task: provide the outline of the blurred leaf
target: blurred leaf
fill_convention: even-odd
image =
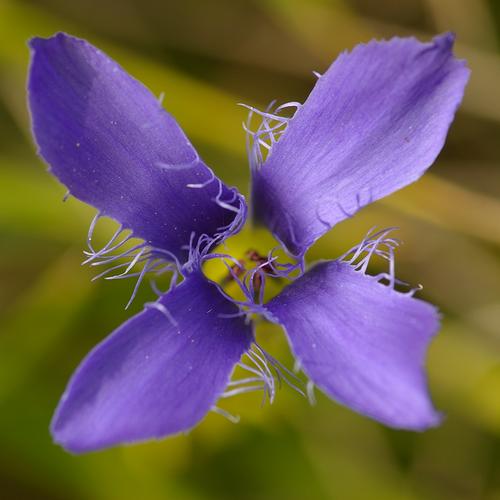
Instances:
[[[2,319],[2,333],[0,337],[0,400],[5,398],[7,394],[23,384],[24,380],[36,369],[37,364],[67,331],[72,322],[92,292],[92,285],[84,273],[76,271],[80,265],[72,253],[61,257],[56,263],[47,269],[20,300],[10,309],[7,317]]]
[[[60,241],[73,241],[83,243],[88,226],[95,210],[82,204],[70,198],[66,203],[62,202],[66,189],[55,181],[37,162],[36,168],[31,168],[18,162],[14,159],[0,158],[0,184],[2,188],[2,196],[0,196],[0,228],[3,233],[18,234],[23,232]]]
[[[480,419],[493,431],[500,436],[500,364],[497,359],[497,364],[489,370],[485,372],[475,385],[471,394],[472,405],[476,410]]]
[[[472,191],[432,174],[426,174],[417,182],[405,189],[383,200],[383,204],[431,223],[496,244],[500,246],[500,200]]]
[[[484,0],[476,0],[472,2],[465,0],[423,0],[431,14],[439,31],[445,31],[450,30],[459,33],[464,42],[488,49],[494,50],[496,46],[496,38],[494,22],[489,11],[488,1]]]

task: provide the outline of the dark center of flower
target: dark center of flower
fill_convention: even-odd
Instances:
[[[253,280],[253,286],[256,293],[258,293],[262,286],[262,274],[268,275],[273,273],[273,269],[269,261],[268,257],[262,255],[255,249],[250,248],[244,253],[244,258],[238,259],[238,264],[234,263],[231,267],[226,276],[221,280],[221,285],[225,286],[233,282],[237,279],[244,277],[247,272],[257,267],[261,268],[262,273],[258,273],[254,274],[251,279]]]

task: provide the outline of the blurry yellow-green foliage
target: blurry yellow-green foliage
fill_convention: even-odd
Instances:
[[[495,0],[209,0],[0,0],[0,499],[244,499],[311,500],[320,499],[500,499],[500,3]],[[374,37],[414,34],[424,38],[452,29],[458,34],[457,53],[469,61],[473,77],[446,146],[430,174],[416,184],[368,208],[335,229],[311,250],[309,259],[335,257],[357,242],[371,226],[401,226],[400,236],[406,243],[398,253],[398,277],[425,286],[421,296],[438,304],[444,314],[443,331],[432,345],[428,365],[432,392],[437,406],[448,415],[441,428],[421,434],[392,431],[321,398],[314,409],[290,390],[282,389],[274,406],[260,409],[259,398],[241,396],[229,405],[243,420],[236,426],[213,414],[187,436],[79,457],[70,456],[52,444],[47,430],[51,414],[73,369],[88,350],[149,298],[146,285],[130,311],[123,311],[131,286],[123,282],[90,282],[91,270],[79,266],[92,210],[73,199],[62,204],[64,188],[51,179],[33,151],[25,102],[25,82],[28,58],[27,38],[63,30],[86,38],[109,53],[157,94],[165,92],[164,105],[175,115],[208,163],[227,181],[247,191],[248,176],[241,123],[245,115],[237,101],[262,106],[272,100],[303,100],[314,82],[311,70],[323,71],[339,51]],[[277,329],[264,330],[264,341],[272,353],[288,360],[286,344]]]

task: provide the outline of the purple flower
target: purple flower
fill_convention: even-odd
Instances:
[[[174,272],[173,287],[117,329],[87,356],[72,378],[58,406],[51,428],[55,441],[75,453],[170,435],[191,429],[211,409],[232,417],[215,405],[218,399],[258,389],[273,400],[277,375],[302,393],[301,381],[255,343],[250,314],[258,313],[283,327],[299,365],[308,377],[307,392],[315,385],[338,402],[391,427],[421,431],[441,421],[428,396],[423,367],[428,344],[440,325],[434,306],[412,297],[414,290],[396,291],[393,253],[398,242],[385,230],[369,236],[337,260],[321,262],[304,273],[304,254],[319,237],[366,205],[418,180],[439,154],[470,74],[464,62],[452,57],[453,35],[445,34],[426,44],[411,38],[361,44],[349,53],[343,53],[319,79],[305,104],[291,103],[262,112],[251,108],[247,128],[252,180],[252,201],[254,218],[268,228],[297,263],[280,265],[271,252],[267,258],[251,255],[256,267],[248,270],[232,257],[213,253],[214,247],[241,229],[248,214],[244,197],[217,178],[201,159],[179,126],[148,90],[103,53],[85,41],[59,33],[50,39],[33,38],[28,92],[34,132],[40,154],[71,195],[99,209],[90,230],[87,262],[112,265],[101,274],[116,278],[128,276],[135,264],[142,264],[137,283],[148,273]],[[223,259],[246,298],[238,302],[202,273],[203,263],[212,258]],[[113,217],[121,227],[100,251],[93,248],[92,232],[98,217]],[[275,276],[292,280],[279,295],[264,304],[264,281]],[[367,274],[367,265],[374,254],[389,261],[389,272],[374,276]],[[237,365],[248,374],[242,379],[230,380]],[[249,130],[255,112],[261,119],[258,130]],[[127,244],[132,236],[143,241],[131,248]],[[178,272],[183,282],[175,284]]]

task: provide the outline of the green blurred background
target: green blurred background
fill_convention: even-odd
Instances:
[[[0,499],[244,499],[500,499],[500,4],[493,0],[250,0],[123,0],[0,0]],[[443,330],[431,347],[428,363],[433,400],[448,416],[442,427],[420,434],[392,431],[320,397],[315,408],[285,387],[273,406],[260,407],[260,397],[241,396],[225,405],[243,417],[237,426],[213,414],[188,435],[154,443],[116,449],[80,457],[70,456],[52,444],[47,429],[54,408],[73,369],[89,349],[152,296],[145,285],[130,311],[122,309],[130,294],[130,282],[91,282],[92,271],[79,266],[92,210],[72,198],[63,204],[64,188],[51,179],[34,153],[25,102],[25,82],[28,59],[27,38],[62,30],[86,38],[104,50],[158,94],[165,92],[164,106],[175,115],[207,162],[228,182],[247,192],[248,175],[241,122],[246,116],[238,101],[262,107],[273,99],[303,101],[314,82],[311,70],[323,71],[341,50],[372,38],[413,34],[426,39],[450,28],[457,33],[457,54],[468,59],[473,75],[446,146],[430,174],[416,184],[363,210],[354,218],[338,226],[311,250],[309,259],[336,257],[358,241],[372,225],[401,227],[399,236],[406,242],[397,254],[398,277],[426,286],[420,296],[438,304],[444,315]],[[265,326],[260,334],[271,353],[289,361],[286,344],[278,331]],[[262,235],[245,233],[236,246],[254,243]]]

